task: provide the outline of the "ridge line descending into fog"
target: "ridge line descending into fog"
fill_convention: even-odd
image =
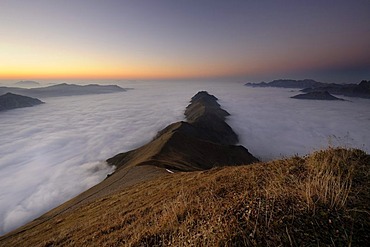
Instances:
[[[27,222],[103,180],[113,170],[102,161],[120,152],[128,151],[144,144],[151,140],[159,130],[171,123],[184,119],[184,107],[189,104],[189,99],[198,91],[205,90],[219,98],[219,102],[231,115],[226,120],[238,135],[241,143],[255,156],[263,160],[297,154],[305,154],[330,144],[357,147],[370,152],[370,117],[368,111],[370,100],[353,98],[349,101],[339,102],[300,101],[288,98],[298,93],[287,89],[249,88],[237,83],[172,83],[168,82],[146,83],[133,83],[118,84],[123,87],[136,88],[122,94],[96,95],[49,98],[45,104],[27,109],[19,109],[0,113],[0,234],[7,232]]]

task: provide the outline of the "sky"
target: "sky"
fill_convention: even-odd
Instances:
[[[370,79],[370,0],[309,0],[240,1],[176,0],[137,0],[133,1],[117,0],[67,0],[61,1],[39,0],[0,0],[0,79],[90,78],[95,79],[142,79],[175,80],[175,79],[256,81],[283,78],[293,78],[298,79],[311,78],[327,82],[358,82],[363,79]]]

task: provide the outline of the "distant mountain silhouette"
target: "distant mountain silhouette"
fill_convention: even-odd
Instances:
[[[330,94],[329,92],[325,91],[319,91],[317,92],[311,92],[309,93],[296,95],[290,98],[299,99],[317,100],[336,100],[343,101],[345,100],[336,97]]]
[[[278,80],[274,80],[270,82],[266,83],[267,82],[253,83],[248,83],[244,84],[247,86],[256,87],[271,87],[290,88],[300,88],[317,87],[323,85],[325,85],[325,83],[315,81],[315,80],[310,79],[298,80],[284,79],[280,79]]]
[[[327,91],[331,94],[344,95],[344,96],[353,97],[370,98],[370,81],[363,80],[358,84],[346,84],[326,83],[318,82],[310,79],[300,80],[293,80],[285,79],[283,80],[276,80],[266,83],[267,82],[255,83],[246,83],[245,86],[256,87],[267,87],[290,88],[299,88],[304,89],[300,91],[307,93],[312,92],[323,92]]]
[[[19,81],[15,83],[16,86],[31,87],[35,87],[40,86],[40,83],[36,81],[33,81],[28,80],[24,81]]]
[[[349,97],[353,97],[370,98],[370,81],[363,80],[358,84],[328,84],[322,85],[318,87],[309,87],[302,90],[301,91],[306,93],[313,92],[321,92],[326,91],[332,94],[348,96]]]
[[[63,83],[64,84],[59,84],[51,86],[28,89],[23,88],[11,87],[0,87],[0,94],[3,94],[9,92],[28,96],[33,97],[46,97],[67,96],[77,95],[100,94],[119,92],[122,92],[127,90],[116,85],[100,85],[96,84],[82,85],[69,84]]]
[[[26,107],[29,107],[45,103],[37,99],[25,96],[15,94],[11,93],[7,93],[5,94],[0,96],[0,111]]]

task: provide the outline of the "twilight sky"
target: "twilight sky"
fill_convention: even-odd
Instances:
[[[358,82],[362,79],[370,79],[370,0],[328,0],[242,1],[224,0],[220,1],[196,0],[131,0],[63,0],[58,1],[42,0],[0,0],[0,79],[90,78],[149,79],[178,79],[267,80],[282,78],[311,78],[327,82]]]

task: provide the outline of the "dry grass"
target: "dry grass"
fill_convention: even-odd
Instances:
[[[315,153],[308,158],[306,163],[309,170],[305,185],[306,189],[306,194],[308,206],[314,210],[317,203],[319,201],[332,209],[339,209],[345,207],[349,195],[351,191],[354,170],[359,158],[364,154],[359,151],[351,151],[344,149],[339,149],[335,151],[332,149],[325,152],[321,151]]]
[[[370,225],[369,208],[370,197],[369,190],[369,156],[359,150],[337,149],[330,148],[303,158],[298,157],[246,166],[218,168],[209,171],[173,174],[137,185],[126,190],[98,200],[56,217],[49,221],[30,230],[0,241],[0,245],[7,246],[313,246],[364,246],[370,239],[369,229]]]

